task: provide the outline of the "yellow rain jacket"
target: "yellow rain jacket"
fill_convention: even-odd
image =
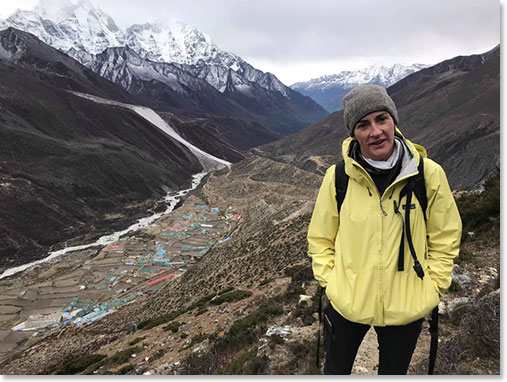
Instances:
[[[347,154],[353,138],[346,139],[342,146],[342,153],[345,163],[345,171],[349,178],[348,188],[339,215],[335,195],[335,166],[331,166],[327,171],[318,195],[308,233],[309,254],[312,258],[314,276],[325,289],[333,308],[349,321],[376,326],[405,325],[426,316],[439,302],[440,297],[450,285],[454,258],[458,256],[461,234],[461,219],[445,174],[441,166],[429,159],[424,160],[424,174],[428,203],[425,222],[423,212],[416,197],[412,197],[410,216],[412,238],[417,257],[423,268],[425,275],[423,279],[419,278],[413,268],[414,262],[405,238],[404,271],[399,271],[397,266],[405,212],[401,207],[402,217],[395,213],[394,201],[399,202],[399,194],[409,178],[418,173],[417,167],[421,156],[427,156],[423,147],[413,144],[402,136],[397,128],[396,135],[402,138],[406,145],[400,174],[381,196],[371,177],[362,166]],[[405,205],[405,196],[401,201],[401,205]]]

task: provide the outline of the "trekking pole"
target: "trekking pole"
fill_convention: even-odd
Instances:
[[[317,342],[316,359],[316,367],[319,368],[320,364],[320,344],[321,336],[322,316],[322,296],[324,288],[319,285],[318,297],[319,301],[318,315],[319,319],[318,332]]]
[[[428,375],[433,375],[436,358],[438,345],[438,304],[433,310],[431,314],[431,319],[429,322],[430,325],[429,330],[431,337],[430,351],[429,362],[429,366]]]

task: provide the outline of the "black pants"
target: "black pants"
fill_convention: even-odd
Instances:
[[[370,326],[349,321],[343,317],[329,304],[324,313],[330,320],[332,327],[330,334],[328,325],[324,325],[324,344],[326,351],[326,360],[323,374],[351,374],[352,367],[359,347]],[[374,327],[378,337],[379,349],[379,365],[378,374],[389,375],[406,375],[422,326],[423,318],[404,326]]]

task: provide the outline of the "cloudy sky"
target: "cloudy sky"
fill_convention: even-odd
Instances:
[[[486,52],[500,42],[500,2],[491,0],[273,0],[131,0],[91,0],[115,19],[120,28],[163,16],[177,18],[198,28],[209,35],[221,49],[235,53],[259,69],[273,73],[288,85],[320,76],[363,67],[373,64],[416,63],[433,64],[455,56]],[[39,0],[2,0],[0,18],[6,18],[16,9],[32,9]]]

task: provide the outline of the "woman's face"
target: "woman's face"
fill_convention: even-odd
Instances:
[[[364,157],[379,161],[387,161],[392,154],[394,147],[394,136],[395,126],[394,121],[388,112],[383,111],[379,111],[368,114],[355,124],[354,135],[359,143],[361,152]]]

